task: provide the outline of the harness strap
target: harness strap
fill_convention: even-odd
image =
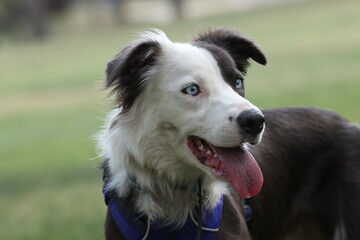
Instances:
[[[250,204],[248,199],[244,199],[244,203],[243,208],[244,208],[243,212],[244,210],[244,215],[246,222],[250,221],[251,220],[253,216],[253,212]]]
[[[202,212],[203,210],[203,204],[202,187],[202,180],[200,177],[198,180],[198,205],[199,203],[198,210],[198,220],[196,236],[196,240],[200,240],[202,230],[203,222]]]

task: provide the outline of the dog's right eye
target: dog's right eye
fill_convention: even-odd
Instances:
[[[195,96],[199,94],[200,93],[200,89],[198,85],[194,84],[192,85],[191,85],[181,90],[182,93],[187,94],[193,96]]]

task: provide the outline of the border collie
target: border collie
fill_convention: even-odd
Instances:
[[[142,34],[140,39],[129,44],[106,66],[106,86],[115,96],[116,107],[108,116],[104,130],[99,134],[99,146],[103,159],[105,200],[108,206],[105,228],[106,239],[264,239],[268,240],[275,239],[360,239],[360,127],[329,111],[311,108],[286,108],[261,111],[244,97],[244,80],[250,58],[259,64],[266,65],[265,55],[254,41],[232,30],[221,28],[201,34],[189,43],[175,43],[169,40],[163,32],[156,30]]]

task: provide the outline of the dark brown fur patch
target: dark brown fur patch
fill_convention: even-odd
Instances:
[[[235,89],[236,82],[239,78],[242,82],[244,78],[242,73],[238,70],[234,61],[227,51],[221,48],[216,45],[205,42],[194,42],[193,45],[197,47],[203,48],[210,52],[213,56],[217,62],[223,78],[232,88],[242,96],[244,96],[244,87],[243,87],[239,89]],[[244,86],[243,83],[242,86]]]
[[[255,43],[250,39],[236,32],[229,29],[224,28],[221,28],[201,34],[193,41],[198,42],[202,42],[206,43],[213,44],[227,51],[233,58],[238,69],[244,74],[246,73],[246,70],[249,65],[248,59],[251,58],[255,61],[262,65],[266,65],[267,61],[265,55]]]
[[[343,222],[347,237],[342,239],[360,239],[360,231],[358,225],[360,221],[360,178],[358,174],[360,170],[360,127],[345,120],[337,114],[330,111],[312,108],[281,108],[283,109],[262,110],[266,120],[266,130],[262,142],[257,146],[252,146],[251,151],[259,164],[264,176],[264,184],[260,193],[249,200],[249,204],[253,207],[254,218],[248,223],[249,229],[254,239],[276,240],[281,239],[333,239],[336,230]],[[307,233],[309,224],[317,229],[312,238],[303,238]],[[297,238],[293,238],[295,230]]]
[[[160,47],[157,42],[149,41],[143,41],[129,45],[122,50],[115,58],[115,59],[108,63],[106,73],[106,88],[112,88],[112,94],[116,94],[116,103],[118,107],[123,107],[122,113],[128,112],[137,97],[147,84],[146,73],[156,63],[156,59],[160,52]]]

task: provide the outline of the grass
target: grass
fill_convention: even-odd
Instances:
[[[54,35],[50,40],[40,43],[8,42],[0,45],[0,190],[0,210],[2,217],[0,221],[0,239],[37,239],[101,239],[105,208],[101,194],[101,173],[95,168],[99,160],[89,161],[96,155],[91,137],[99,128],[109,106],[104,94],[100,91],[105,65],[123,45],[132,39],[132,33],[149,26],[136,25],[117,29],[105,28],[94,31],[80,31]],[[313,106],[331,109],[356,122],[360,121],[359,103],[360,99],[360,69],[358,65],[360,57],[360,16],[357,11],[360,7],[360,2],[355,1],[312,1],[205,18],[196,22],[182,21],[169,26],[155,26],[164,29],[170,38],[179,41],[187,41],[200,29],[219,26],[227,26],[241,31],[257,40],[268,56],[269,66],[265,68],[254,64],[247,77],[247,96],[255,104],[264,108],[290,106]]]

